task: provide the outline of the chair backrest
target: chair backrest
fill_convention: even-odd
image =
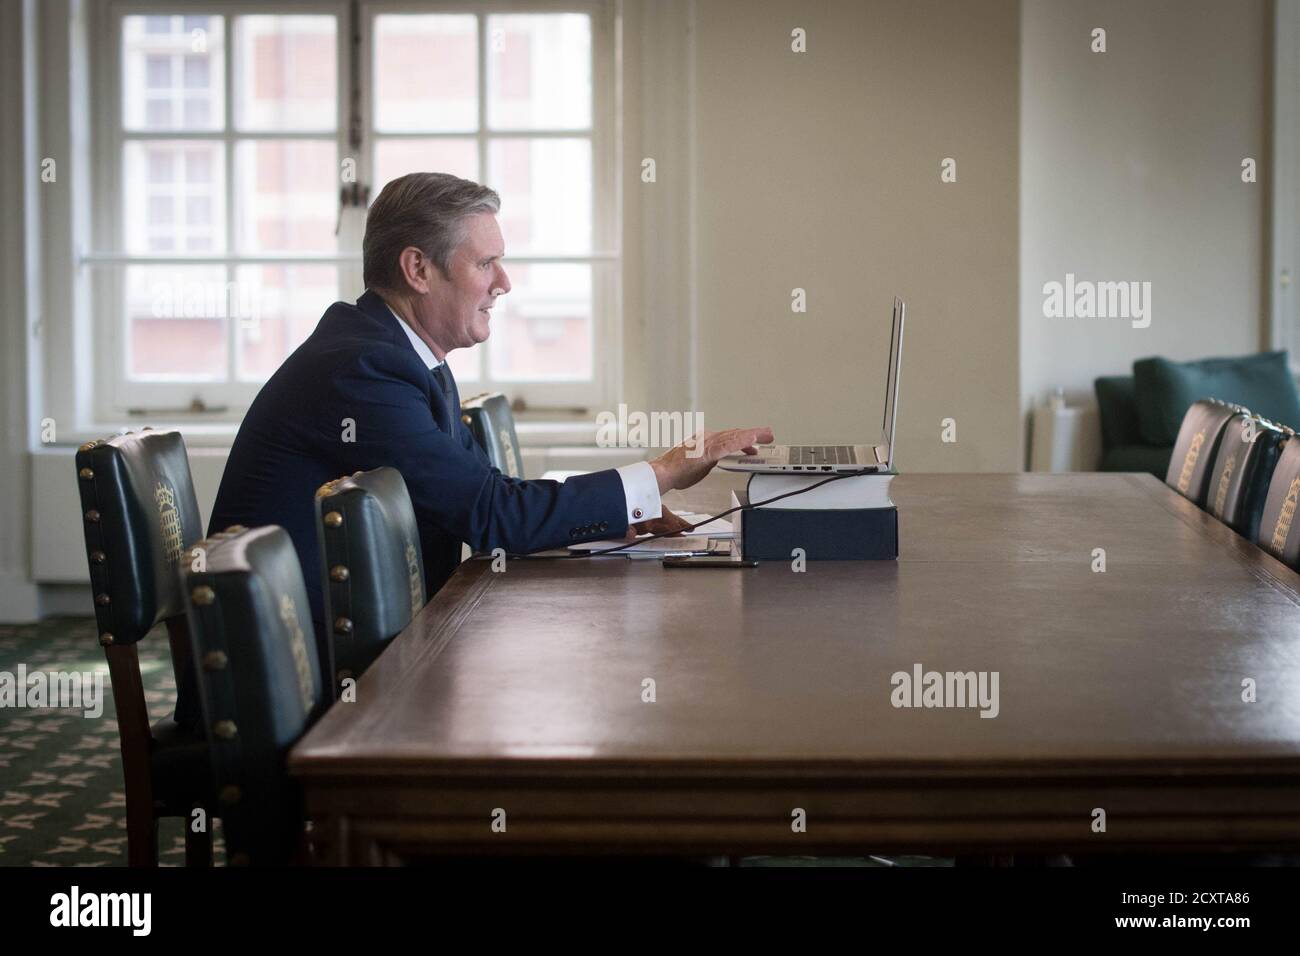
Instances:
[[[201,704],[213,771],[213,786],[230,864],[278,865],[294,860],[301,846],[303,823],[301,792],[286,772],[288,751],[323,712],[330,698],[321,681],[308,600],[297,555],[288,533],[277,525],[219,533],[199,543],[205,558],[203,571],[184,570],[192,650],[198,667]]]
[[[491,464],[507,476],[523,478],[523,469],[512,409],[507,398],[502,393],[482,393],[461,402],[462,420],[469,428],[475,439],[485,451]]]
[[[1293,568],[1300,567],[1300,522],[1294,520],[1300,497],[1300,440],[1288,435],[1272,475],[1255,540],[1258,545]]]
[[[183,438],[178,431],[146,431],[83,444],[76,455],[85,538],[98,628],[102,645],[135,644],[157,623],[186,613],[178,570],[190,546],[204,536]]]
[[[419,530],[408,491],[400,472],[390,467],[383,467],[326,483],[317,493],[318,528],[328,629],[332,635],[335,683],[362,673],[425,604],[426,594]]]
[[[1224,427],[1211,476],[1206,510],[1249,540],[1255,539],[1273,473],[1289,431],[1262,418],[1239,413],[1232,416]]]
[[[1173,452],[1166,477],[1166,484],[1201,507],[1205,507],[1215,458],[1224,426],[1233,415],[1239,413],[1250,414],[1246,408],[1212,399],[1204,399],[1194,403],[1185,414]]]

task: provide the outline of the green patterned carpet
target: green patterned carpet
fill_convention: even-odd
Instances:
[[[93,618],[62,618],[24,626],[0,626],[0,670],[14,674],[21,662],[29,671],[101,671],[104,675],[104,708],[100,718],[86,718],[80,710],[0,708],[0,866],[126,866],[127,857],[123,784],[115,710],[104,656],[97,640]],[[174,706],[175,690],[165,629],[159,627],[140,644],[139,654],[147,704],[154,720],[169,714]],[[184,824],[179,818],[163,820],[159,828],[160,862],[164,865],[184,865]],[[218,848],[214,855],[219,862],[224,855]]]

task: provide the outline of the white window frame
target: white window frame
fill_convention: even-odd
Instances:
[[[336,157],[342,155],[346,121],[345,100],[349,51],[348,4],[342,0],[208,0],[182,3],[159,0],[114,0],[103,9],[102,18],[94,27],[96,35],[111,37],[108,43],[97,45],[97,88],[108,101],[98,100],[92,134],[107,161],[96,165],[95,175],[96,213],[92,235],[97,252],[81,256],[82,263],[95,266],[91,284],[95,305],[90,316],[95,342],[95,403],[101,414],[117,420],[238,421],[262,385],[262,381],[132,381],[126,375],[125,270],[131,264],[193,264],[226,268],[228,280],[239,265],[345,263],[348,257],[334,253],[241,254],[234,251],[239,224],[234,204],[236,143],[259,140],[335,140]],[[336,63],[339,94],[333,130],[299,131],[238,131],[234,126],[235,17],[242,14],[278,15],[321,14],[336,17]],[[224,126],[216,131],[125,130],[122,84],[122,20],[129,15],[224,16]],[[224,153],[226,249],[207,254],[134,254],[126,252],[122,190],[125,143],[136,140],[219,142]],[[228,373],[235,368],[236,322],[228,319],[226,331]],[[203,415],[187,411],[196,398],[211,412]],[[344,269],[340,268],[340,291],[343,295]]]
[[[111,37],[108,43],[93,43],[95,87],[107,101],[95,97],[91,135],[105,161],[94,165],[91,175],[95,198],[90,250],[78,255],[79,264],[90,271],[94,404],[101,421],[239,422],[262,382],[131,382],[125,373],[125,266],[129,264],[209,264],[233,270],[237,265],[330,263],[338,265],[339,298],[350,301],[361,293],[360,243],[365,221],[359,210],[343,211],[336,254],[251,255],[234,253],[237,226],[233,206],[235,142],[259,139],[319,140],[334,134],[338,159],[356,158],[359,182],[373,187],[374,146],[371,59],[374,43],[373,18],[382,13],[471,13],[479,16],[479,154],[481,171],[486,171],[487,140],[499,134],[529,136],[537,131],[486,131],[486,16],[504,13],[582,13],[592,18],[592,128],[555,135],[592,137],[592,253],[574,256],[507,256],[503,264],[543,262],[592,263],[592,379],[588,381],[492,382],[485,355],[480,380],[465,383],[462,394],[500,389],[538,412],[536,417],[590,419],[596,409],[609,407],[623,379],[620,142],[618,116],[621,94],[617,65],[616,0],[416,0],[360,3],[361,34],[359,67],[363,140],[359,157],[349,143],[353,79],[350,5],[344,0],[115,0],[92,8],[92,35]],[[233,16],[252,13],[265,15],[326,14],[336,16],[337,115],[334,131],[239,132],[233,127],[235,50]],[[224,127],[214,132],[125,131],[122,108],[122,20],[126,15],[224,15]],[[133,139],[222,141],[225,154],[227,250],[211,255],[136,255],[125,252],[121,191],[124,143]],[[234,366],[235,322],[227,327],[229,369]],[[187,410],[196,396],[209,411],[198,415]],[[415,138],[436,138],[439,134],[417,133]]]

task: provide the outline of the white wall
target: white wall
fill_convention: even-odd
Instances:
[[[1178,360],[1253,352],[1265,346],[1265,276],[1270,115],[1271,4],[1264,0],[1028,0],[1021,7],[1021,399],[1025,408],[1060,386],[1073,396],[1090,397],[1095,376],[1130,373],[1133,359],[1160,354]],[[1067,272],[1092,280],[1136,280],[1152,282],[1152,322],[1143,330],[1124,320],[1044,318],[1042,286],[1049,280],[1063,281]],[[1245,156],[1259,161],[1260,183],[1243,184],[1240,163]],[[1091,30],[1106,29],[1107,53],[1090,52]]]
[[[909,304],[899,423],[901,467],[915,471],[1013,470],[1019,465],[1017,287],[1018,5],[1012,0],[832,0],[816,4],[760,0],[744,3],[698,2],[695,47],[695,214],[700,404],[708,427],[771,423],[780,438],[813,442],[879,435],[892,296],[901,293]],[[945,156],[957,159],[957,183],[940,183],[940,163]],[[808,313],[791,314],[791,289],[807,289]],[[792,53],[790,33],[795,26],[807,30],[807,53]],[[940,442],[940,421],[957,419],[957,443]]]

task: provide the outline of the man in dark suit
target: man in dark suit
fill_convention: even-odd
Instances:
[[[329,479],[386,465],[399,470],[408,486],[420,528],[427,591],[434,594],[460,563],[462,541],[481,551],[527,552],[624,535],[630,530],[677,531],[686,524],[661,506],[660,494],[698,482],[724,456],[773,439],[769,428],[705,432],[699,448],[680,446],[653,460],[555,482],[509,478],[493,468],[460,419],[458,389],[444,358],[450,352],[488,339],[491,307],[511,286],[501,262],[505,247],[496,219],[500,200],[492,189],[445,174],[413,173],[388,183],[369,210],[363,246],[365,293],[354,305],[338,301],[327,310],[313,333],[283,364],[261,390],[241,424],[224,473],[209,526],[209,534],[233,525],[280,524],[289,532],[300,559],[317,627],[323,619],[321,568],[315,527],[314,492]]]

